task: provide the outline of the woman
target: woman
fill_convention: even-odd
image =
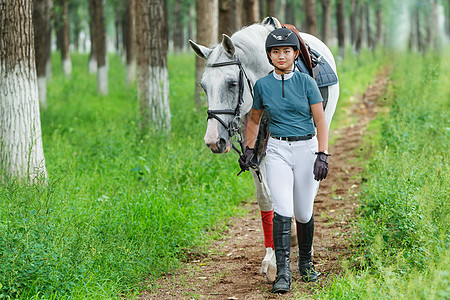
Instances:
[[[251,159],[255,152],[254,147],[262,114],[266,111],[270,122],[269,126],[270,134],[266,155],[266,164],[268,183],[274,204],[273,235],[277,268],[277,275],[273,285],[272,293],[282,293],[289,291],[291,287],[291,273],[289,268],[291,223],[293,212],[296,218],[299,253],[299,270],[303,280],[307,282],[316,282],[319,273],[315,271],[311,258],[311,253],[314,229],[313,204],[320,181],[326,178],[328,170],[328,130],[322,104],[322,98],[314,79],[308,75],[295,70],[295,62],[299,54],[299,42],[295,33],[286,28],[279,28],[270,33],[266,40],[266,50],[269,61],[274,67],[274,71],[256,82],[254,89],[255,97],[246,131],[246,149],[239,160],[242,170],[248,170],[251,166]],[[314,135],[317,128],[317,139]]]

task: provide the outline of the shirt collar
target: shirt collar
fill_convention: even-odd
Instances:
[[[284,75],[284,80],[288,80],[289,79],[293,76],[295,71],[295,66],[292,71],[289,73]],[[272,73],[275,79],[280,80],[282,80],[282,76],[275,73],[277,72],[273,71]]]

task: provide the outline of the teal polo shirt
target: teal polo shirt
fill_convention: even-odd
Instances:
[[[316,104],[323,101],[321,95],[316,83],[313,78],[296,70],[295,71],[285,75],[283,81],[281,75],[278,75],[273,72],[258,80],[254,87],[254,97],[253,108],[259,110],[264,109],[268,115],[270,132],[275,136],[281,137],[298,136],[303,136],[311,134],[315,132],[315,128],[312,116],[310,105]],[[284,89],[284,98],[283,95],[283,87]]]

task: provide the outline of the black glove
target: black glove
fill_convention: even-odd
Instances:
[[[314,178],[316,181],[320,181],[326,178],[328,171],[328,158],[329,154],[325,154],[324,152],[316,152],[317,156],[314,164],[313,175],[314,173]]]
[[[240,156],[238,161],[241,169],[243,171],[248,171],[252,165],[251,162],[251,160],[255,152],[255,150],[254,148],[250,148],[247,146],[243,154]]]

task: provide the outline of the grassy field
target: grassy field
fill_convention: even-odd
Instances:
[[[53,78],[48,87],[48,110],[41,114],[44,150],[49,178],[46,186],[24,186],[13,182],[0,186],[0,297],[57,299],[66,298],[100,299],[117,298],[144,289],[139,283],[177,268],[187,255],[193,255],[204,250],[208,240],[218,234],[229,216],[240,213],[238,204],[254,196],[253,184],[249,174],[237,177],[238,166],[236,154],[214,155],[202,144],[206,125],[206,109],[195,107],[193,98],[194,76],[194,55],[169,56],[170,92],[173,130],[170,135],[140,131],[136,88],[125,86],[125,70],[119,57],[110,56],[109,96],[96,96],[96,76],[87,74],[88,56],[72,55],[74,72],[70,78],[63,78],[57,55],[53,59]],[[448,237],[447,218],[448,164],[446,155],[448,130],[447,118],[449,90],[444,83],[449,81],[449,61],[439,57],[415,57],[417,73],[403,70],[408,62],[408,56],[398,61],[390,97],[391,115],[380,118],[374,131],[380,153],[371,158],[365,176],[368,180],[364,186],[360,244],[366,256],[363,271],[357,273],[353,270],[338,279],[329,291],[318,291],[320,298],[347,298],[351,290],[356,298],[377,294],[365,291],[366,286],[379,291],[378,295],[390,295],[389,287],[383,287],[377,280],[383,280],[420,286],[423,281],[442,285],[442,281],[433,281],[448,265]],[[352,100],[352,95],[362,92],[380,66],[381,55],[364,52],[359,58],[349,58],[339,63],[341,86],[340,102],[333,127],[352,122],[345,117],[345,109]]]
[[[393,66],[392,85],[388,93],[385,105],[390,108],[390,112],[379,116],[370,126],[371,135],[366,137],[366,143],[372,146],[372,156],[365,163],[364,181],[362,189],[360,217],[357,221],[360,233],[353,246],[359,247],[360,255],[355,257],[353,261],[347,262],[350,266],[347,273],[337,278],[332,286],[318,292],[317,297],[323,299],[450,299],[449,278],[449,210],[449,164],[448,159],[450,88],[450,56],[448,51],[445,55],[429,54],[423,56],[404,52],[394,57]]]
[[[42,113],[42,126],[44,149],[49,177],[47,186],[20,186],[14,182],[0,187],[0,258],[0,296],[58,298],[65,297],[97,299],[115,298],[136,288],[141,280],[171,271],[187,256],[202,250],[202,242],[209,231],[219,229],[226,221],[227,216],[238,213],[236,205],[253,196],[253,185],[248,176],[236,177],[238,167],[236,155],[212,155],[203,142],[206,120],[206,109],[196,108],[193,103],[193,82],[194,56],[171,56],[170,63],[172,122],[173,132],[169,135],[162,135],[156,132],[140,132],[136,88],[125,87],[125,70],[119,57],[112,56],[110,60],[109,96],[99,97],[96,92],[96,76],[87,74],[87,56],[72,55],[74,74],[69,78],[64,78],[60,71],[59,58],[54,56],[53,79],[48,86],[48,110]]]

